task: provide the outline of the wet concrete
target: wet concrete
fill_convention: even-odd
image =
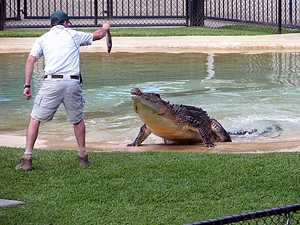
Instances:
[[[235,154],[251,154],[255,153],[259,154],[263,153],[280,152],[300,152],[300,140],[285,140],[283,141],[256,141],[221,143],[215,143],[217,147],[211,148],[207,148],[201,143],[193,145],[169,145],[154,143],[147,144],[137,147],[127,147],[126,143],[92,142],[87,142],[87,150],[94,152],[125,152],[130,153],[153,152],[186,152],[209,153],[215,153],[226,154],[230,153]],[[38,139],[34,148],[48,149],[49,150],[78,150],[77,144],[75,140],[70,140],[48,139]],[[25,136],[7,135],[0,135],[0,140],[1,146],[25,148]]]

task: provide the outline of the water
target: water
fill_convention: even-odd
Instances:
[[[84,53],[81,55],[84,90],[86,100],[85,111],[85,120],[87,127],[87,141],[92,141],[106,143],[128,143],[134,140],[142,124],[137,115],[133,112],[130,96],[130,90],[135,87],[139,87],[143,92],[155,92],[160,94],[163,99],[171,103],[192,105],[200,107],[207,111],[210,117],[217,119],[227,130],[252,129],[259,130],[255,134],[242,137],[234,137],[233,141],[300,139],[299,103],[300,95],[300,69],[299,65],[300,53],[228,54],[213,54],[191,53],[176,54],[164,53]],[[21,54],[0,54],[0,134],[7,134],[25,135],[29,117],[33,104],[33,100],[28,101],[23,97],[24,71],[27,55]],[[63,106],[61,106],[52,122],[48,123],[43,123],[40,129],[40,138],[50,139],[57,138],[67,140],[74,138],[72,125],[67,122]],[[32,82],[32,90],[34,97],[41,86],[43,74],[43,60],[39,60],[36,64]],[[161,140],[153,136],[147,142],[160,142]]]

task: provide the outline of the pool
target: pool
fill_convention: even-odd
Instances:
[[[87,141],[103,143],[119,143],[124,144],[132,142],[135,138],[142,123],[132,109],[130,94],[130,90],[136,86],[144,92],[155,92],[160,94],[163,99],[175,104],[185,104],[197,106],[207,111],[210,117],[217,119],[227,130],[257,130],[256,134],[233,137],[233,142],[238,142],[258,140],[288,140],[300,138],[300,121],[299,117],[300,107],[299,102],[300,96],[300,70],[299,66],[300,52],[280,53],[272,52],[260,54],[226,53],[182,53],[178,54],[168,53],[82,53],[81,58],[84,91],[86,100],[85,111],[85,121],[87,129]],[[27,55],[20,53],[14,54],[0,54],[0,134],[25,135],[29,117],[33,104],[33,99],[28,101],[23,97],[24,71]],[[66,121],[65,111],[61,105],[52,122],[41,125],[39,138],[50,139],[59,138],[66,141],[70,140],[74,141],[73,126]],[[41,86],[43,74],[43,60],[39,60],[35,66],[32,83],[32,91],[34,97]],[[161,139],[153,136],[147,139],[147,143],[160,143]]]

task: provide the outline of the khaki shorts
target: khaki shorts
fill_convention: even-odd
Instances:
[[[51,79],[44,79],[42,86],[37,95],[34,101],[33,111],[32,109],[31,117],[39,121],[43,122],[47,122],[51,121],[58,108],[61,103],[63,103],[65,108],[68,122],[75,124],[80,122],[83,118],[84,114],[83,110],[85,101],[82,89],[82,85],[79,80],[75,80]]]

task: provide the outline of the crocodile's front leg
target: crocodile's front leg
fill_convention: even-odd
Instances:
[[[145,123],[140,129],[140,131],[134,142],[130,144],[127,144],[127,146],[140,146],[143,141],[151,134],[151,132],[149,128],[148,129]]]

